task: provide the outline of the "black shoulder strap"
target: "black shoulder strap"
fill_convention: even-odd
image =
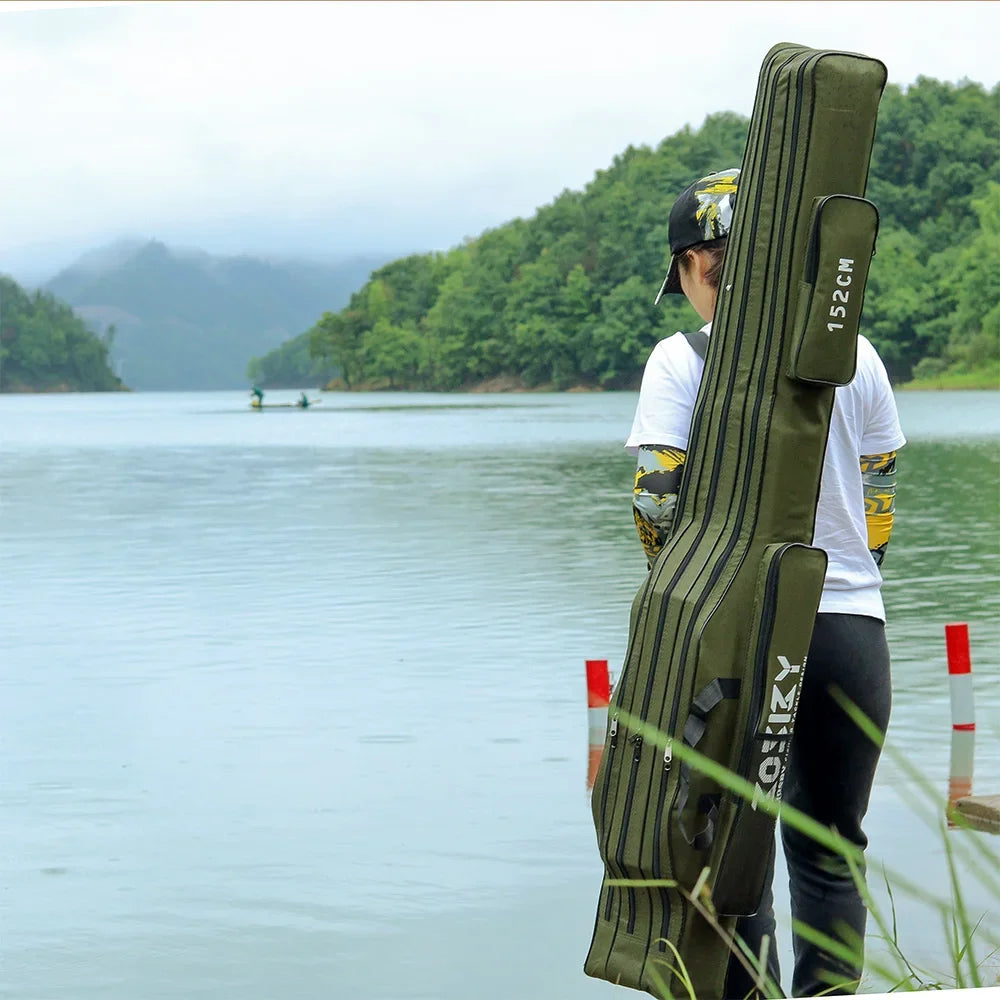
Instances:
[[[700,330],[692,333],[684,332],[683,335],[687,340],[689,344],[696,354],[703,360],[706,358],[708,345],[708,335]]]

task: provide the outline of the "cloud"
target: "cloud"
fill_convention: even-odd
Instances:
[[[73,7],[0,14],[0,103],[7,154],[0,159],[0,190],[10,193],[0,240],[0,264],[20,244],[104,238],[123,231],[249,249],[308,237],[309,248],[360,249],[445,246],[515,215],[528,214],[567,187],[580,188],[628,144],[650,144],[715,110],[750,111],[760,62],[772,43],[782,40],[868,52],[886,60],[892,81],[908,83],[920,73],[954,81],[967,76],[993,86],[997,73],[992,41],[1000,32],[997,5],[950,3],[366,3],[179,3]]]

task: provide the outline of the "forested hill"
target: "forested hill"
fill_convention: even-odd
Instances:
[[[105,391],[122,389],[122,384],[109,366],[109,339],[96,336],[66,303],[43,291],[27,292],[8,276],[0,276],[0,392],[32,391]]]
[[[114,330],[111,347],[112,362],[127,384],[133,389],[204,389],[245,387],[246,360],[254,354],[267,351],[310,326],[320,310],[341,307],[385,258],[357,258],[329,264],[300,261],[270,261],[250,256],[226,257],[175,249],[153,240],[118,244],[92,252],[45,284],[47,290],[67,301],[96,331]]]
[[[634,387],[653,343],[678,329],[695,329],[701,322],[678,297],[656,309],[651,303],[668,264],[667,219],[674,196],[699,175],[741,163],[748,120],[725,111],[665,139],[657,148],[629,147],[581,191],[565,191],[529,219],[516,219],[445,253],[408,256],[378,269],[341,312],[324,312],[307,335],[314,360],[338,366],[347,385],[453,389],[501,377],[522,385]],[[1000,271],[997,266],[1000,225],[1000,90],[966,82],[954,85],[923,78],[905,90],[889,85],[881,105],[868,194],[881,210],[881,228],[864,311],[863,330],[880,350],[895,381],[952,367],[990,368],[1000,359]],[[285,348],[305,356],[302,337]]]

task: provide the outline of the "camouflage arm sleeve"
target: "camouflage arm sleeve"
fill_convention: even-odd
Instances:
[[[893,524],[896,483],[896,451],[888,453],[864,456],[860,458],[869,549],[877,565],[881,566],[888,544]]]
[[[671,535],[682,469],[686,454],[684,450],[664,445],[644,445],[639,447],[637,468],[633,493],[633,514],[640,541],[651,564]]]

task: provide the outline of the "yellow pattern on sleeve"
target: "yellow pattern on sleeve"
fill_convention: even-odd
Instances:
[[[640,541],[651,565],[671,534],[682,469],[686,455],[685,451],[674,447],[659,445],[640,446],[633,490],[633,514]]]
[[[889,541],[894,521],[896,482],[896,451],[887,453],[864,456],[860,458],[868,541],[868,547],[877,565],[881,566]]]

